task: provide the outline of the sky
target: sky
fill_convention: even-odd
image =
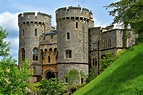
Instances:
[[[95,21],[94,26],[96,27],[100,26],[104,27],[111,24],[113,20],[113,18],[111,15],[110,17],[107,9],[103,6],[105,6],[113,2],[119,1],[117,0],[0,0],[0,26],[7,30],[8,34],[7,39],[6,37],[5,41],[10,42],[10,53],[13,58],[17,60],[18,60],[18,54],[19,40],[19,36],[18,19],[18,14],[22,13],[23,12],[27,12],[40,11],[40,12],[48,14],[52,16],[52,25],[55,26],[56,26],[55,17],[55,11],[59,8],[64,7],[73,6],[77,7],[79,4],[82,8],[86,8],[92,11],[94,20]]]

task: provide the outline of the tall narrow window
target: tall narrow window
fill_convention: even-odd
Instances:
[[[48,63],[50,63],[50,56],[48,56]]]
[[[66,50],[66,58],[72,58],[72,51],[70,50]]]
[[[81,84],[85,83],[84,82],[84,79],[82,77],[81,79]]]
[[[22,31],[22,36],[24,36],[24,28]]]
[[[68,78],[67,77],[65,78],[66,82],[68,82]]]
[[[93,66],[96,66],[97,64],[97,59],[95,57]]]
[[[67,32],[67,39],[70,39],[70,34],[71,33]]]
[[[94,63],[95,61],[93,57],[93,61],[92,65],[94,66]]]
[[[108,39],[108,47],[111,47],[111,39]]]
[[[108,39],[104,40],[104,48],[105,48],[109,47],[107,46],[108,42],[107,44],[107,40]]]
[[[38,49],[36,48],[34,48],[32,53],[33,55],[33,59],[34,61],[38,61]]]
[[[21,49],[22,57],[22,61],[25,61],[25,52],[24,48]]]
[[[102,46],[104,49],[105,45],[105,40],[103,38],[102,42]]]
[[[37,29],[35,29],[35,36],[37,36]]]
[[[42,48],[40,54],[41,52],[41,58],[43,61],[43,51]]]
[[[78,30],[78,22],[76,22],[76,27]]]

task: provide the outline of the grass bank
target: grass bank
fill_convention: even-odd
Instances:
[[[74,93],[74,95],[142,95],[143,93],[143,44],[141,44],[136,46],[135,46],[128,50],[127,51],[127,52],[122,55],[111,65],[101,74],[92,81],[85,86]]]

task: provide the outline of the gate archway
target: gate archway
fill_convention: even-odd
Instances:
[[[45,77],[48,81],[48,79],[55,78],[55,75],[53,71],[52,70],[48,70],[45,74]]]

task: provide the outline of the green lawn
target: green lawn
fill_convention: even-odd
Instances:
[[[143,44],[141,44],[136,46],[135,46],[130,49],[125,53],[121,56],[110,66],[101,74],[92,81],[85,86],[74,93],[74,95],[143,95]]]

